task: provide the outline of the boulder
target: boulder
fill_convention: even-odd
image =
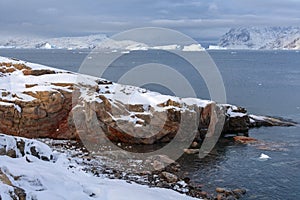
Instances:
[[[171,173],[167,172],[165,172],[165,171],[161,173],[164,179],[166,179],[166,181],[170,183],[173,183],[177,182],[178,178],[177,176]]]
[[[184,153],[189,154],[198,154],[200,150],[198,149],[184,149]]]
[[[5,155],[14,158],[25,157],[23,156],[30,155],[36,157],[42,160],[48,161],[52,160],[53,156],[52,151],[47,145],[41,142],[35,141],[37,140],[33,140],[17,137],[10,136],[8,135],[0,134],[0,155]]]

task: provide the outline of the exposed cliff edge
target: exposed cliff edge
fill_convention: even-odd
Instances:
[[[271,126],[293,126],[293,123],[269,117],[248,115],[246,109],[231,105],[216,104],[215,102],[197,99],[173,97],[131,86],[121,85],[91,76],[83,76],[79,78],[77,74],[36,64],[0,57],[0,132],[11,135],[32,138],[44,137],[56,139],[78,139],[81,134],[92,140],[96,136],[98,130],[102,130],[111,141],[138,144],[151,144],[159,142],[168,142],[172,140],[182,125],[183,117],[197,119],[198,130],[195,137],[204,137],[210,124],[216,121],[214,112],[224,111],[225,123],[222,132],[246,132],[250,127]],[[97,123],[91,127],[90,122],[96,119]]]

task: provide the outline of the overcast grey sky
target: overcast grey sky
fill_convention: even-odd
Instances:
[[[148,26],[155,26],[175,29],[195,38],[209,39],[210,38],[218,38],[231,27],[244,26],[285,26],[287,25],[300,26],[300,0],[180,0],[114,0],[109,0],[105,1],[101,0],[0,0],[0,37],[15,36],[30,36],[49,37],[66,36],[87,35],[93,33],[103,33],[112,34],[132,28]]]

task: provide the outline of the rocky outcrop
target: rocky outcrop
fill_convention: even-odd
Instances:
[[[25,139],[25,138],[9,136],[9,135],[0,134],[0,157],[5,156],[12,158],[25,158],[19,160],[24,160],[25,162],[32,163],[34,159],[39,159],[42,161],[48,161],[53,160],[53,156],[52,151],[49,146],[43,143],[36,140]],[[13,199],[24,200],[28,199],[28,195],[22,187],[23,185],[14,183],[18,181],[22,182],[23,177],[14,175],[10,170],[10,169],[5,166],[4,167],[5,163],[1,162],[0,171],[0,189],[1,187],[0,200],[2,196],[5,199]]]
[[[1,183],[5,186],[9,188],[10,188],[9,195],[11,199],[26,200],[26,194],[24,190],[25,189],[23,189],[12,184],[12,183],[6,174],[2,172],[1,167],[0,169],[0,183]],[[19,177],[12,177],[17,179]],[[1,194],[0,197],[1,199]]]
[[[75,138],[74,134],[68,131],[70,130],[64,127],[68,117],[68,113],[70,112],[72,103],[71,98],[72,94],[62,91],[39,91],[34,93],[28,92],[24,92],[27,94],[35,98],[34,100],[29,102],[19,101],[18,100],[13,103],[4,101],[0,107],[0,112],[1,122],[0,129],[2,133],[8,133],[14,135],[32,138],[37,137],[51,137],[60,139],[67,138]]]
[[[26,139],[18,137],[8,136],[9,135],[0,134],[0,156],[4,156],[2,155],[8,156],[12,158],[18,158],[26,156],[33,156],[37,158],[45,161],[49,161],[53,159],[52,151],[47,145],[41,142],[39,142],[35,140]]]
[[[139,88],[117,84],[104,80],[86,76],[81,77],[77,74],[72,73],[34,64],[4,58],[0,58],[0,132],[7,134],[32,138],[45,137],[57,139],[77,139],[93,141],[100,140],[107,138],[115,143],[149,144],[171,141],[174,137],[192,141],[196,137],[204,137],[212,124],[217,124],[221,115],[225,119],[223,132],[246,132],[250,127],[269,126],[289,126],[294,124],[271,118],[248,115],[246,109],[230,105],[221,105],[214,102],[197,99],[188,99],[162,95]],[[99,137],[99,132],[104,133]],[[184,134],[179,132],[185,130]]]
[[[234,137],[234,141],[235,141],[239,143],[244,144],[257,143],[258,141],[257,139],[249,137],[243,136],[236,136]]]

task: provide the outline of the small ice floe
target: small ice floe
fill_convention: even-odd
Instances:
[[[265,154],[261,153],[261,156],[260,154],[259,160],[267,160],[271,158],[271,157]]]

